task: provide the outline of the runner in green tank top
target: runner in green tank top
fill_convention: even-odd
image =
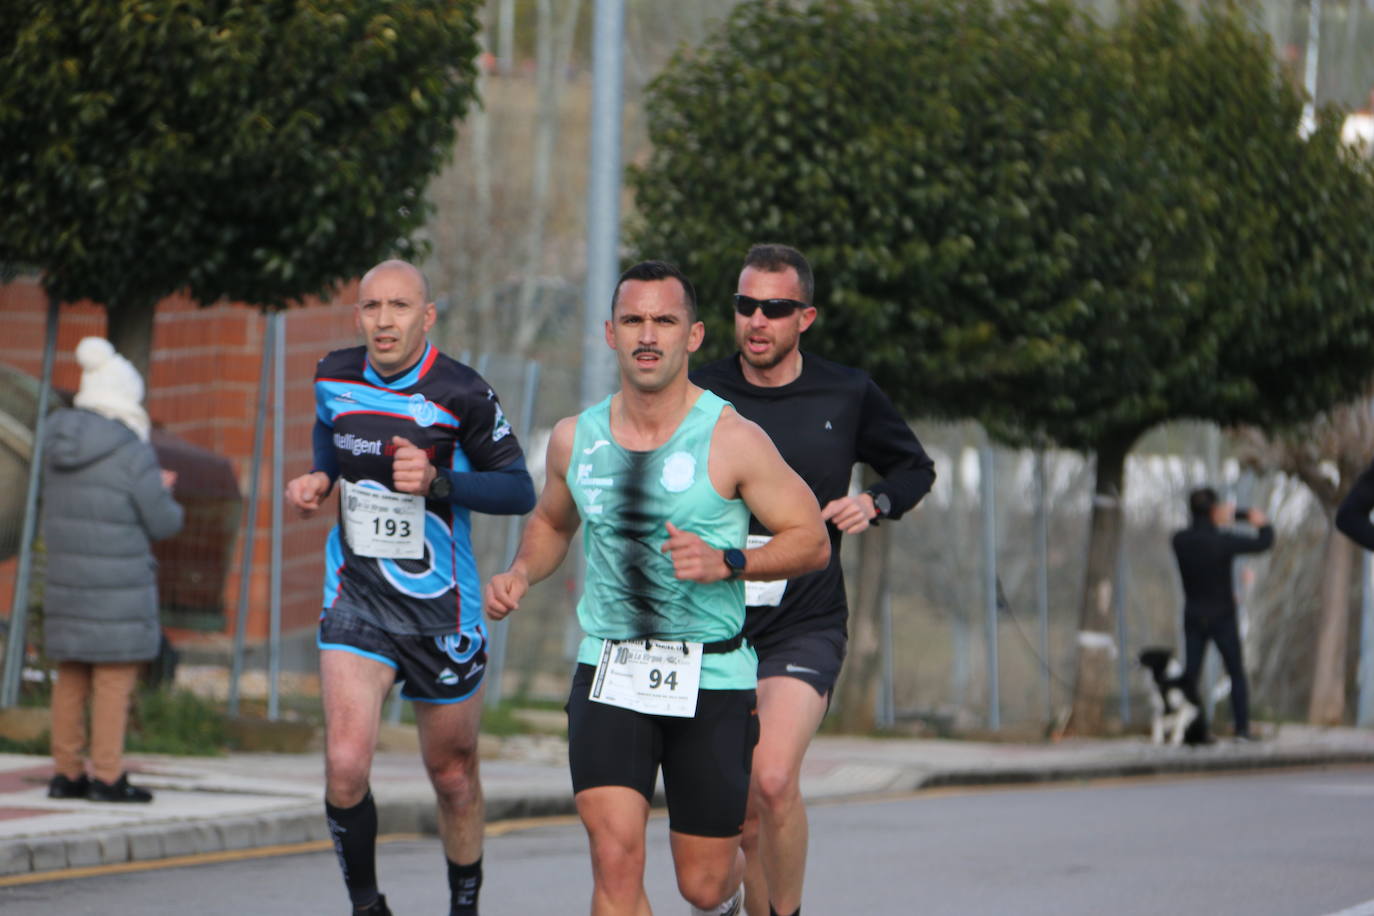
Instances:
[[[651,451],[632,451],[617,444],[611,431],[609,397],[578,416],[566,482],[585,524],[583,538],[588,564],[585,586],[577,611],[585,636],[577,654],[579,662],[596,665],[605,639],[622,640],[645,637],[713,642],[731,640],[742,632],[744,620],[743,582],[738,577],[705,584],[675,578],[672,559],[658,548],[668,537],[667,522],[682,530],[698,532],[710,546],[723,550],[745,544],[750,510],[740,498],[726,499],[717,492],[706,472],[715,424],[727,402],[704,390],[665,444]],[[742,643],[736,650],[703,656],[702,689],[753,689],[756,685],[757,659],[751,646]]]
[[[743,857],[740,844],[753,746],[757,739],[754,652],[743,640],[744,600],[741,579],[786,579],[826,566],[830,546],[815,497],[762,431],[723,401],[687,381],[688,360],[704,337],[691,284],[675,267],[650,260],[629,268],[617,286],[605,335],[618,360],[622,389],[606,400],[557,424],[548,446],[546,485],[509,570],[492,578],[483,594],[486,613],[498,621],[517,608],[531,584],[551,575],[562,562],[581,523],[588,571],[577,614],[585,632],[568,704],[570,764],[577,806],[590,838],[594,880],[592,914],[649,911],[642,883],[646,824],[658,770],[662,766],[678,886],[696,913],[737,914],[742,910]],[[750,513],[775,534],[764,546],[743,550]]]

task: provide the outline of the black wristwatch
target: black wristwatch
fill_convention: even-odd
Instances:
[[[870,491],[865,491],[871,497],[877,514],[870,521],[870,523],[875,523],[880,519],[888,516],[891,510],[891,503],[890,499],[886,493]]]
[[[432,481],[425,497],[432,500],[447,500],[451,496],[452,490],[452,481],[440,470],[436,469],[436,475]]]
[[[742,576],[746,567],[746,558],[744,552],[737,548],[731,548],[723,551],[723,559],[729,571],[726,579],[736,579]]]

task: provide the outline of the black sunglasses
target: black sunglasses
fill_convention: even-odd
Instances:
[[[798,300],[785,298],[759,299],[739,293],[734,295],[735,309],[742,316],[750,318],[760,307],[767,319],[779,319],[791,315],[794,311],[807,308],[806,304]]]

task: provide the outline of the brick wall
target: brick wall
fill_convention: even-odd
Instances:
[[[231,303],[202,309],[182,297],[171,297],[158,304],[147,390],[147,407],[155,426],[230,460],[244,497],[248,491],[265,318],[255,309]],[[285,324],[285,479],[309,470],[314,406],[311,382],[316,361],[329,350],[358,343],[351,307],[356,288],[350,286],[332,303],[311,302],[289,311]],[[284,632],[311,626],[319,615],[323,569],[323,541],[334,516],[330,510],[308,521],[286,514],[283,523],[282,618]],[[41,373],[47,303],[41,287],[27,279],[0,286],[0,313],[5,331],[0,336],[0,361],[36,377]],[[259,498],[247,628],[249,641],[267,636],[271,513],[278,501],[271,482],[271,403],[270,399]],[[104,309],[84,302],[61,308],[53,386],[75,391],[81,373],[73,355],[76,343],[85,336],[105,334]],[[224,597],[227,635],[234,632],[239,596],[239,572],[247,511],[245,504]],[[0,615],[7,616],[11,606],[16,562],[0,563]],[[24,488],[25,480],[0,480],[0,486]]]

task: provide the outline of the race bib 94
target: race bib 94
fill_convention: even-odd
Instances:
[[[590,700],[650,714],[683,717],[694,717],[701,671],[702,643],[640,639],[623,641],[604,640],[601,656],[589,695]]]

